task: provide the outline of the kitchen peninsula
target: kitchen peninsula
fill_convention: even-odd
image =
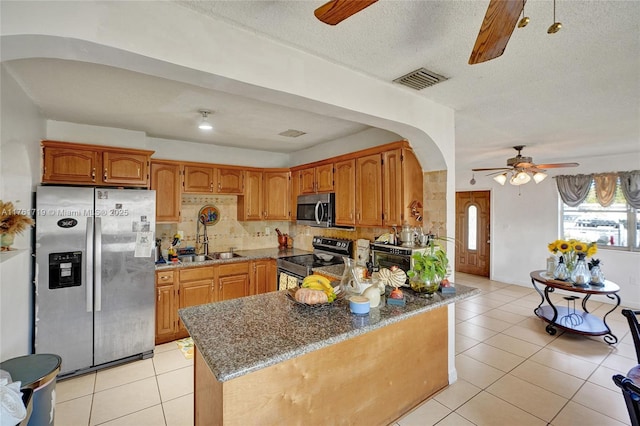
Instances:
[[[316,308],[300,305],[288,298],[285,290],[182,309],[179,314],[195,343],[195,425],[254,424],[258,418],[261,424],[318,424],[323,423],[370,424],[389,424],[448,384],[448,305],[478,293],[476,289],[457,285],[455,295],[435,294],[432,299],[419,298],[407,290],[407,304],[403,307],[386,305],[372,310],[368,316],[350,315],[347,302],[339,299],[332,306]]]

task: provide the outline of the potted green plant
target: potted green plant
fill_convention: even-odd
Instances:
[[[412,255],[413,264],[412,269],[407,272],[411,288],[416,292],[431,295],[438,290],[441,282],[447,275],[447,270],[449,263],[446,253],[439,244],[432,239],[428,246],[429,248],[423,252],[417,252]]]

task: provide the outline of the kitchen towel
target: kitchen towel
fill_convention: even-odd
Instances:
[[[21,385],[21,381],[11,382],[4,374],[0,380],[0,425],[14,425],[20,423],[26,416],[26,410],[22,398],[22,394],[20,390]]]
[[[298,286],[298,281],[296,277],[287,274],[283,272],[280,273],[279,281],[279,285],[278,289],[280,290],[284,290],[292,288],[297,288]]]

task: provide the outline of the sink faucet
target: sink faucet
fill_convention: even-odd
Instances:
[[[197,225],[196,240],[196,245],[201,244],[203,250],[200,254],[204,254],[205,256],[209,254],[208,245],[208,239],[207,232],[204,215],[201,215],[198,219]],[[204,229],[201,231],[201,227]]]

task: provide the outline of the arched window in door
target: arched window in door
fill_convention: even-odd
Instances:
[[[468,250],[477,250],[477,227],[478,211],[477,206],[472,204],[467,209],[467,221],[468,219],[467,227],[468,231],[467,236],[467,240],[466,244]]]

